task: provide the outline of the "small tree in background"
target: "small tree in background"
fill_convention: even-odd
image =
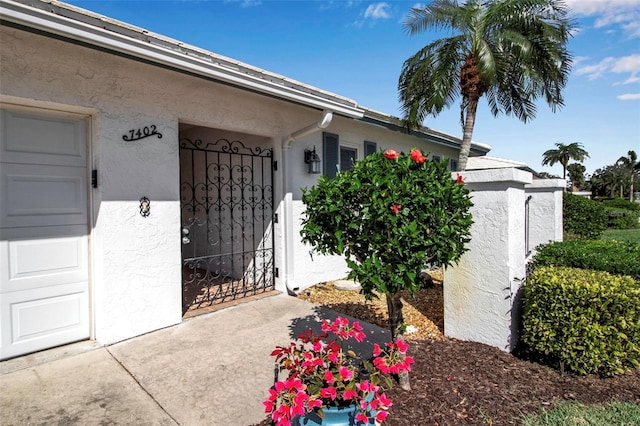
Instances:
[[[303,241],[314,246],[315,250],[323,254],[344,255],[350,270],[349,278],[359,280],[365,298],[377,297],[376,293],[386,295],[389,325],[393,339],[402,332],[403,319],[400,292],[404,290],[415,292],[423,286],[418,274],[431,265],[446,266],[457,261],[466,250],[465,245],[470,239],[471,215],[469,211],[472,203],[459,174],[455,180],[444,163],[427,161],[425,156],[417,149],[408,154],[388,150],[373,154],[356,163],[350,171],[338,173],[335,178],[321,177],[314,187],[305,190],[302,197],[306,210],[301,233]]]
[[[571,184],[571,191],[573,192],[581,190],[585,184],[585,179],[584,174],[586,170],[585,166],[579,163],[572,163],[567,166],[567,170]]]
[[[557,148],[548,150],[543,153],[543,158],[542,165],[547,165],[552,166],[557,163],[561,164],[563,168],[563,179],[566,179],[567,166],[570,160],[581,162],[590,157],[587,151],[583,149],[581,144],[577,142],[574,142],[567,145],[560,143],[555,144]]]

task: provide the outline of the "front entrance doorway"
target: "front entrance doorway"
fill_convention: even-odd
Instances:
[[[44,113],[32,110],[0,109],[0,359],[5,359],[84,339],[90,338],[89,303],[88,238],[87,135],[85,119],[64,114]]]
[[[216,305],[272,291],[275,287],[274,273],[273,224],[273,157],[272,148],[263,148],[269,139],[247,135],[244,141],[216,130],[200,128],[189,128],[181,131],[180,147],[181,201],[183,280],[183,315],[193,315]]]

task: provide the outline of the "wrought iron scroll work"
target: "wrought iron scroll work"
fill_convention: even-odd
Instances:
[[[183,311],[211,305],[271,290],[275,287],[273,247],[273,188],[272,149],[246,147],[243,142],[236,140],[220,139],[214,142],[206,142],[182,138],[180,142],[181,176],[181,204],[182,226],[189,230],[190,243],[183,246]]]

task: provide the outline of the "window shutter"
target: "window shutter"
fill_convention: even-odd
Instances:
[[[377,143],[375,142],[368,141],[364,141],[364,155],[365,157],[371,154],[374,154],[377,150]]]
[[[323,155],[322,159],[323,163],[323,171],[330,179],[336,176],[339,165],[339,139],[338,135],[329,133],[323,132]]]

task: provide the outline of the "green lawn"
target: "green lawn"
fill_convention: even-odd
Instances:
[[[613,229],[607,229],[602,235],[601,239],[606,240],[610,240],[625,241],[640,244],[640,229],[619,230]]]
[[[525,417],[522,424],[525,426],[556,426],[589,425],[597,425],[636,426],[640,424],[640,404],[634,403],[623,403],[615,402],[607,405],[585,405],[578,403],[569,403],[561,405],[557,408],[534,416],[530,415]]]

